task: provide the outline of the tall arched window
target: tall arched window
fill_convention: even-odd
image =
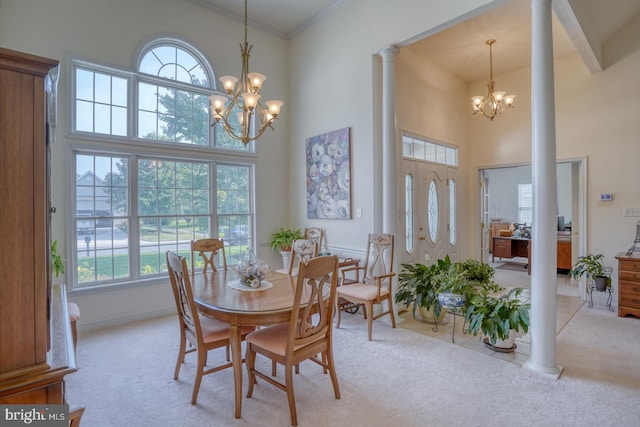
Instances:
[[[235,263],[254,243],[254,180],[255,160],[244,155],[254,147],[230,138],[211,125],[208,96],[216,92],[213,69],[203,55],[186,42],[173,38],[159,37],[140,46],[134,59],[135,70],[120,69],[72,57],[72,131],[70,138],[74,139],[72,163],[76,180],[74,188],[74,228],[69,231],[74,250],[70,281],[75,288],[107,284],[126,284],[166,274],[164,254],[169,249],[188,256],[190,240],[205,237],[224,237],[228,262]]]

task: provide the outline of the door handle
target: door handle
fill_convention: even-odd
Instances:
[[[425,240],[426,238],[426,237],[421,235],[417,237],[419,238],[417,239],[421,240]]]

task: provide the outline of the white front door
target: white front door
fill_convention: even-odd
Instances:
[[[457,243],[455,213],[456,200],[457,168],[409,159],[403,159],[402,167],[404,190],[400,198],[404,208],[400,223],[403,228],[401,250],[397,252],[400,256],[400,263],[424,263],[428,264],[449,255],[452,260],[457,260]]]

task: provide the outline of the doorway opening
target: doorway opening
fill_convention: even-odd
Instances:
[[[516,262],[530,268],[531,258],[519,253],[510,253],[501,245],[496,249],[496,241],[501,242],[500,234],[525,238],[530,237],[536,220],[531,217],[532,200],[531,195],[532,174],[530,164],[484,168],[479,170],[480,189],[480,213],[481,235],[480,260],[491,264],[494,259],[503,261],[507,264]],[[586,192],[586,158],[581,159],[557,161],[557,180],[558,250],[557,267],[559,273],[567,273],[579,255],[586,254],[586,234],[583,230],[587,223]],[[581,282],[579,292],[581,298],[586,299],[586,290]],[[521,272],[526,275],[530,270],[522,267]]]

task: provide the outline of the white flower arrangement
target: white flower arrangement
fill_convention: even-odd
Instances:
[[[240,283],[254,289],[260,287],[262,282],[269,272],[269,267],[260,260],[255,258],[252,254],[248,254],[245,259],[239,262],[235,268],[236,271],[240,277]]]

